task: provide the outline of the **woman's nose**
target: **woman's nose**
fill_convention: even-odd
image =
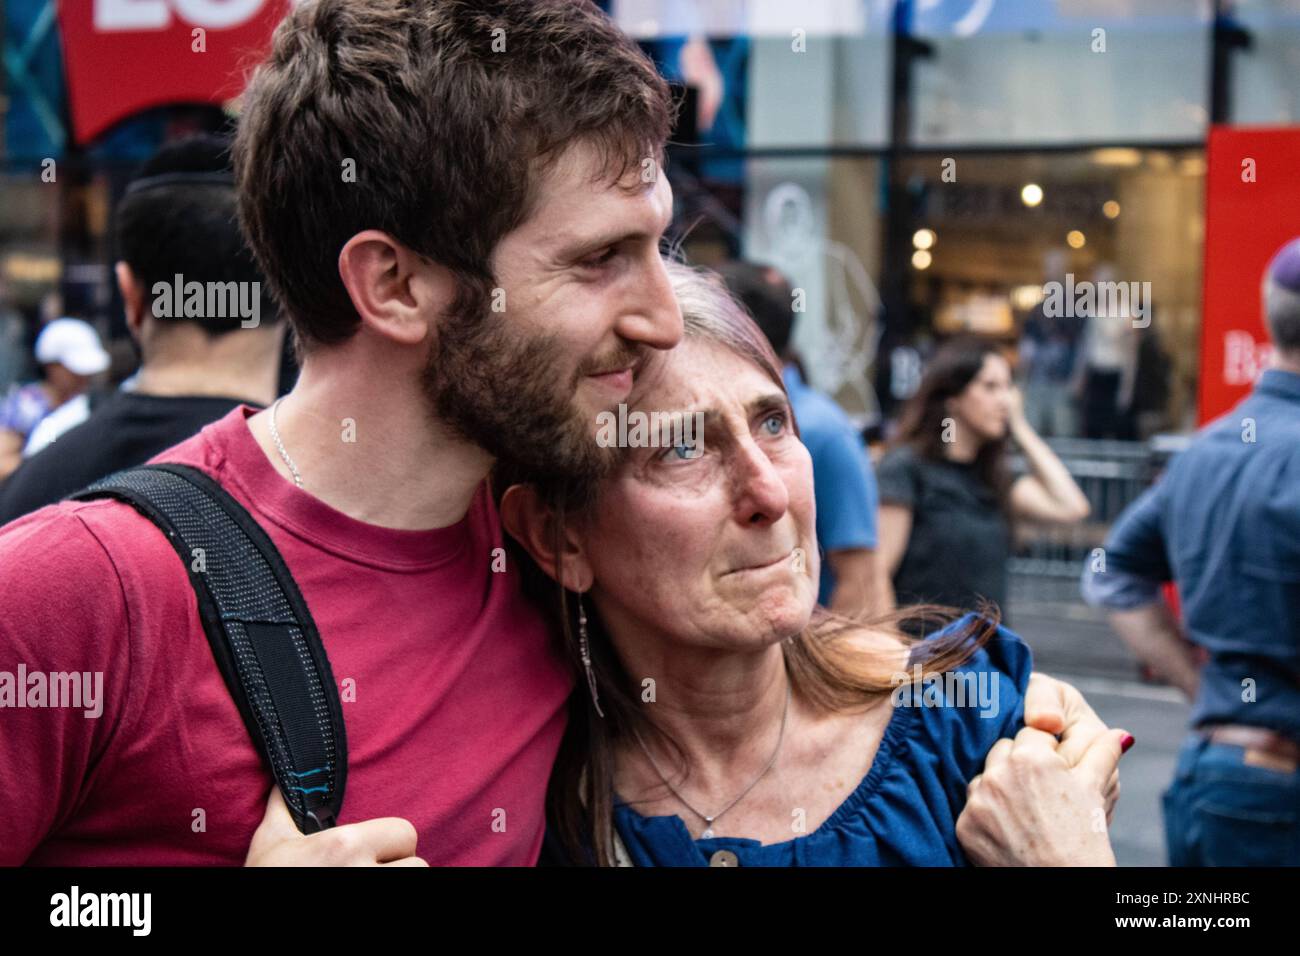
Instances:
[[[789,491],[783,478],[770,458],[749,438],[737,447],[734,461],[736,492],[736,518],[743,524],[770,524],[780,519],[787,511],[789,504]]]

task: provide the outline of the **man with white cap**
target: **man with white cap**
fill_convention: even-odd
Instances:
[[[108,369],[110,359],[93,327],[82,320],[64,317],[50,322],[40,333],[35,344],[36,359],[43,369],[43,380],[12,389],[0,405],[0,480],[6,478],[19,464],[24,449],[37,426],[52,413],[74,400],[83,397],[90,387],[94,377]]]
[[[1283,245],[1266,269],[1262,290],[1263,310],[1273,349],[1270,364],[1246,399],[1206,428],[1170,466],[1163,479],[1122,513],[1104,546],[1104,568],[1090,564],[1082,579],[1085,600],[1109,609],[1112,626],[1134,653],[1192,700],[1191,734],[1181,749],[1173,783],[1162,799],[1171,866],[1300,865],[1300,240]],[[1183,610],[1181,626],[1160,594],[1161,582],[1177,581]],[[1196,659],[1196,645],[1209,652],[1204,666]]]

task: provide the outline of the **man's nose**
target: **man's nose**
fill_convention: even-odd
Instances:
[[[655,251],[651,262],[645,271],[636,294],[635,305],[620,317],[616,330],[621,338],[657,349],[671,349],[679,343],[683,334],[683,320],[681,311],[665,267],[659,253]]]

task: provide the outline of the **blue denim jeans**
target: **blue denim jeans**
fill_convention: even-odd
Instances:
[[[1170,865],[1183,867],[1258,866],[1300,866],[1300,769],[1291,772],[1244,764],[1245,747],[1214,743],[1195,733],[1186,740],[1180,752],[1173,782],[1162,797]]]

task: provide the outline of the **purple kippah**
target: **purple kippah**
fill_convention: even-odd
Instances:
[[[1274,256],[1268,266],[1267,275],[1270,280],[1280,286],[1293,292],[1300,293],[1300,238],[1296,238],[1285,244]]]

